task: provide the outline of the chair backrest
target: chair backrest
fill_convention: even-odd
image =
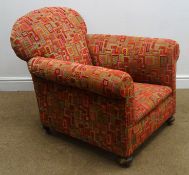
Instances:
[[[84,21],[80,15],[75,11],[69,8],[63,7],[47,7],[36,10],[30,12],[17,20],[13,27],[11,35],[11,44],[17,56],[26,61],[36,56],[49,57],[61,60],[76,62],[84,64],[92,64],[89,52],[86,41],[86,37],[87,29]]]

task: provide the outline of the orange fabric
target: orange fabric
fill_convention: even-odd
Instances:
[[[23,16],[14,24],[11,35],[11,44],[18,57],[28,62],[28,66],[32,76],[40,113],[41,124],[80,139],[114,153],[118,155],[126,157],[131,155],[137,147],[141,144],[172,115],[175,113],[176,105],[176,64],[179,54],[179,46],[177,42],[167,39],[152,38],[94,34],[88,35],[85,23],[81,16],[75,11],[71,9],[63,7],[49,7],[35,10]]]
[[[135,82],[141,82],[145,83],[158,84],[162,85],[169,86],[175,91],[176,88],[175,83],[175,67],[179,54],[179,46],[177,42],[169,39],[152,38],[142,37],[137,37],[118,35],[94,34],[87,34],[87,40],[88,46],[92,60],[94,65],[99,66],[125,71],[129,73]]]
[[[172,89],[170,87],[166,86],[157,85],[141,83],[134,83],[134,98],[133,103],[135,123],[141,119],[161,103],[172,93]]]
[[[80,15],[75,11],[69,8],[61,7],[51,7],[47,8],[43,8],[36,10],[30,12],[17,20],[13,27],[11,35],[11,44],[17,56],[26,61],[32,58],[37,56],[48,57],[60,60],[68,61],[73,62],[78,62],[83,64],[87,64],[92,65],[91,60],[88,48],[86,42],[86,36],[87,29],[84,21]]]
[[[31,59],[28,63],[28,67],[31,73],[39,77],[59,83],[65,86],[70,86],[83,89],[111,98],[128,98],[133,95],[130,93],[133,92],[133,83],[132,79],[128,73],[122,71],[95,66],[79,64],[80,63],[74,63],[53,59],[49,58],[38,57]]]

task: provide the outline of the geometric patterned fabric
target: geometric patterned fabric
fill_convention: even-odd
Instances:
[[[175,65],[179,55],[179,46],[177,42],[169,39],[152,38],[142,37],[137,37],[118,35],[91,34],[88,34],[87,37],[88,46],[90,53],[92,59],[93,65],[105,67],[113,69],[121,70],[129,73],[135,82],[151,83],[155,84],[159,84],[169,86],[175,91]]]
[[[41,122],[45,125],[71,136],[77,138],[121,156],[130,156],[137,147],[141,144],[173,114],[174,114],[174,99],[172,95],[170,95],[162,102],[140,120],[127,126],[124,105],[125,107],[125,100],[121,99],[106,98],[106,97],[81,89],[63,85],[38,77],[32,74],[35,90],[39,107]]]
[[[26,61],[33,80],[35,90],[42,124],[61,132],[82,140],[116,154],[125,157],[132,155],[135,150],[156,130],[172,115],[176,112],[176,62],[179,56],[179,46],[177,42],[172,40],[166,39],[126,36],[118,35],[88,34],[85,23],[81,16],[75,11],[71,9],[63,7],[49,7],[32,11],[24,16],[17,20],[13,27],[11,35],[11,44],[17,56]]]
[[[153,110],[148,114],[141,120],[134,125],[130,127],[128,127],[126,131],[127,133],[126,139],[125,143],[126,147],[124,154],[126,156],[132,155],[134,151],[135,150],[151,135],[153,134],[155,130],[156,130],[171,116],[175,113],[175,107],[174,109],[175,99],[172,95],[167,98],[161,103]]]
[[[31,58],[38,56],[49,57],[55,59],[68,61],[73,62],[78,62],[84,64],[91,64],[91,60],[86,42],[85,36],[87,31],[85,23],[80,15],[75,11],[69,8],[51,7],[35,10],[29,13],[17,20],[13,27],[11,35],[11,44],[17,55],[20,58],[27,61]]]
[[[101,67],[87,65],[83,65],[78,63],[74,63],[56,60],[48,58],[39,57],[35,57],[28,62],[28,67],[31,73],[36,76],[48,80],[56,82],[60,84],[74,87],[82,89],[102,95],[107,97],[116,98],[121,98],[121,97],[125,98],[129,95],[131,95],[131,89],[133,92],[133,84],[134,86],[133,113],[133,117],[136,123],[138,121],[152,110],[158,105],[172,93],[172,89],[167,86],[156,85],[143,83],[133,83],[131,77],[127,73],[122,71],[109,69]]]
[[[172,93],[172,89],[170,87],[166,86],[157,85],[142,83],[134,83],[134,102],[133,100],[134,115],[135,121],[138,121],[146,115],[162,102]]]
[[[63,85],[75,87],[82,89],[102,95],[107,97],[116,98],[126,98],[133,90],[133,83],[132,79],[128,73],[122,71],[100,67],[69,62],[47,58],[40,57],[36,57],[31,59],[28,63],[28,67],[31,73],[39,77],[44,78],[48,80],[54,81]]]

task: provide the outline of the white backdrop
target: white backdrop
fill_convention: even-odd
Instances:
[[[25,62],[18,59],[12,50],[10,44],[9,39],[12,26],[15,20],[31,10],[47,6],[64,6],[73,8],[83,16],[88,27],[88,33],[97,33],[122,34],[136,36],[142,36],[155,37],[168,38],[176,40],[180,43],[181,54],[177,65],[177,88],[189,88],[189,61],[188,57],[189,47],[189,0],[158,0],[154,1],[150,0],[5,0],[7,1],[0,0],[0,90],[31,90],[32,86],[31,79],[28,71]]]

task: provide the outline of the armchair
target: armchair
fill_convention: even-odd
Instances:
[[[118,155],[118,160],[121,166],[129,166],[131,162],[134,151],[156,130],[164,123],[172,124],[174,120],[173,114],[176,112],[176,64],[179,54],[179,45],[173,40],[153,38],[123,36],[119,35],[88,34],[85,23],[81,16],[75,11],[71,9],[63,7],[50,7],[36,10],[29,13],[17,20],[13,27],[11,35],[11,45],[18,57],[26,61],[33,80],[36,95],[39,108],[40,118],[43,128],[49,133],[51,129],[58,131],[92,144]]]

